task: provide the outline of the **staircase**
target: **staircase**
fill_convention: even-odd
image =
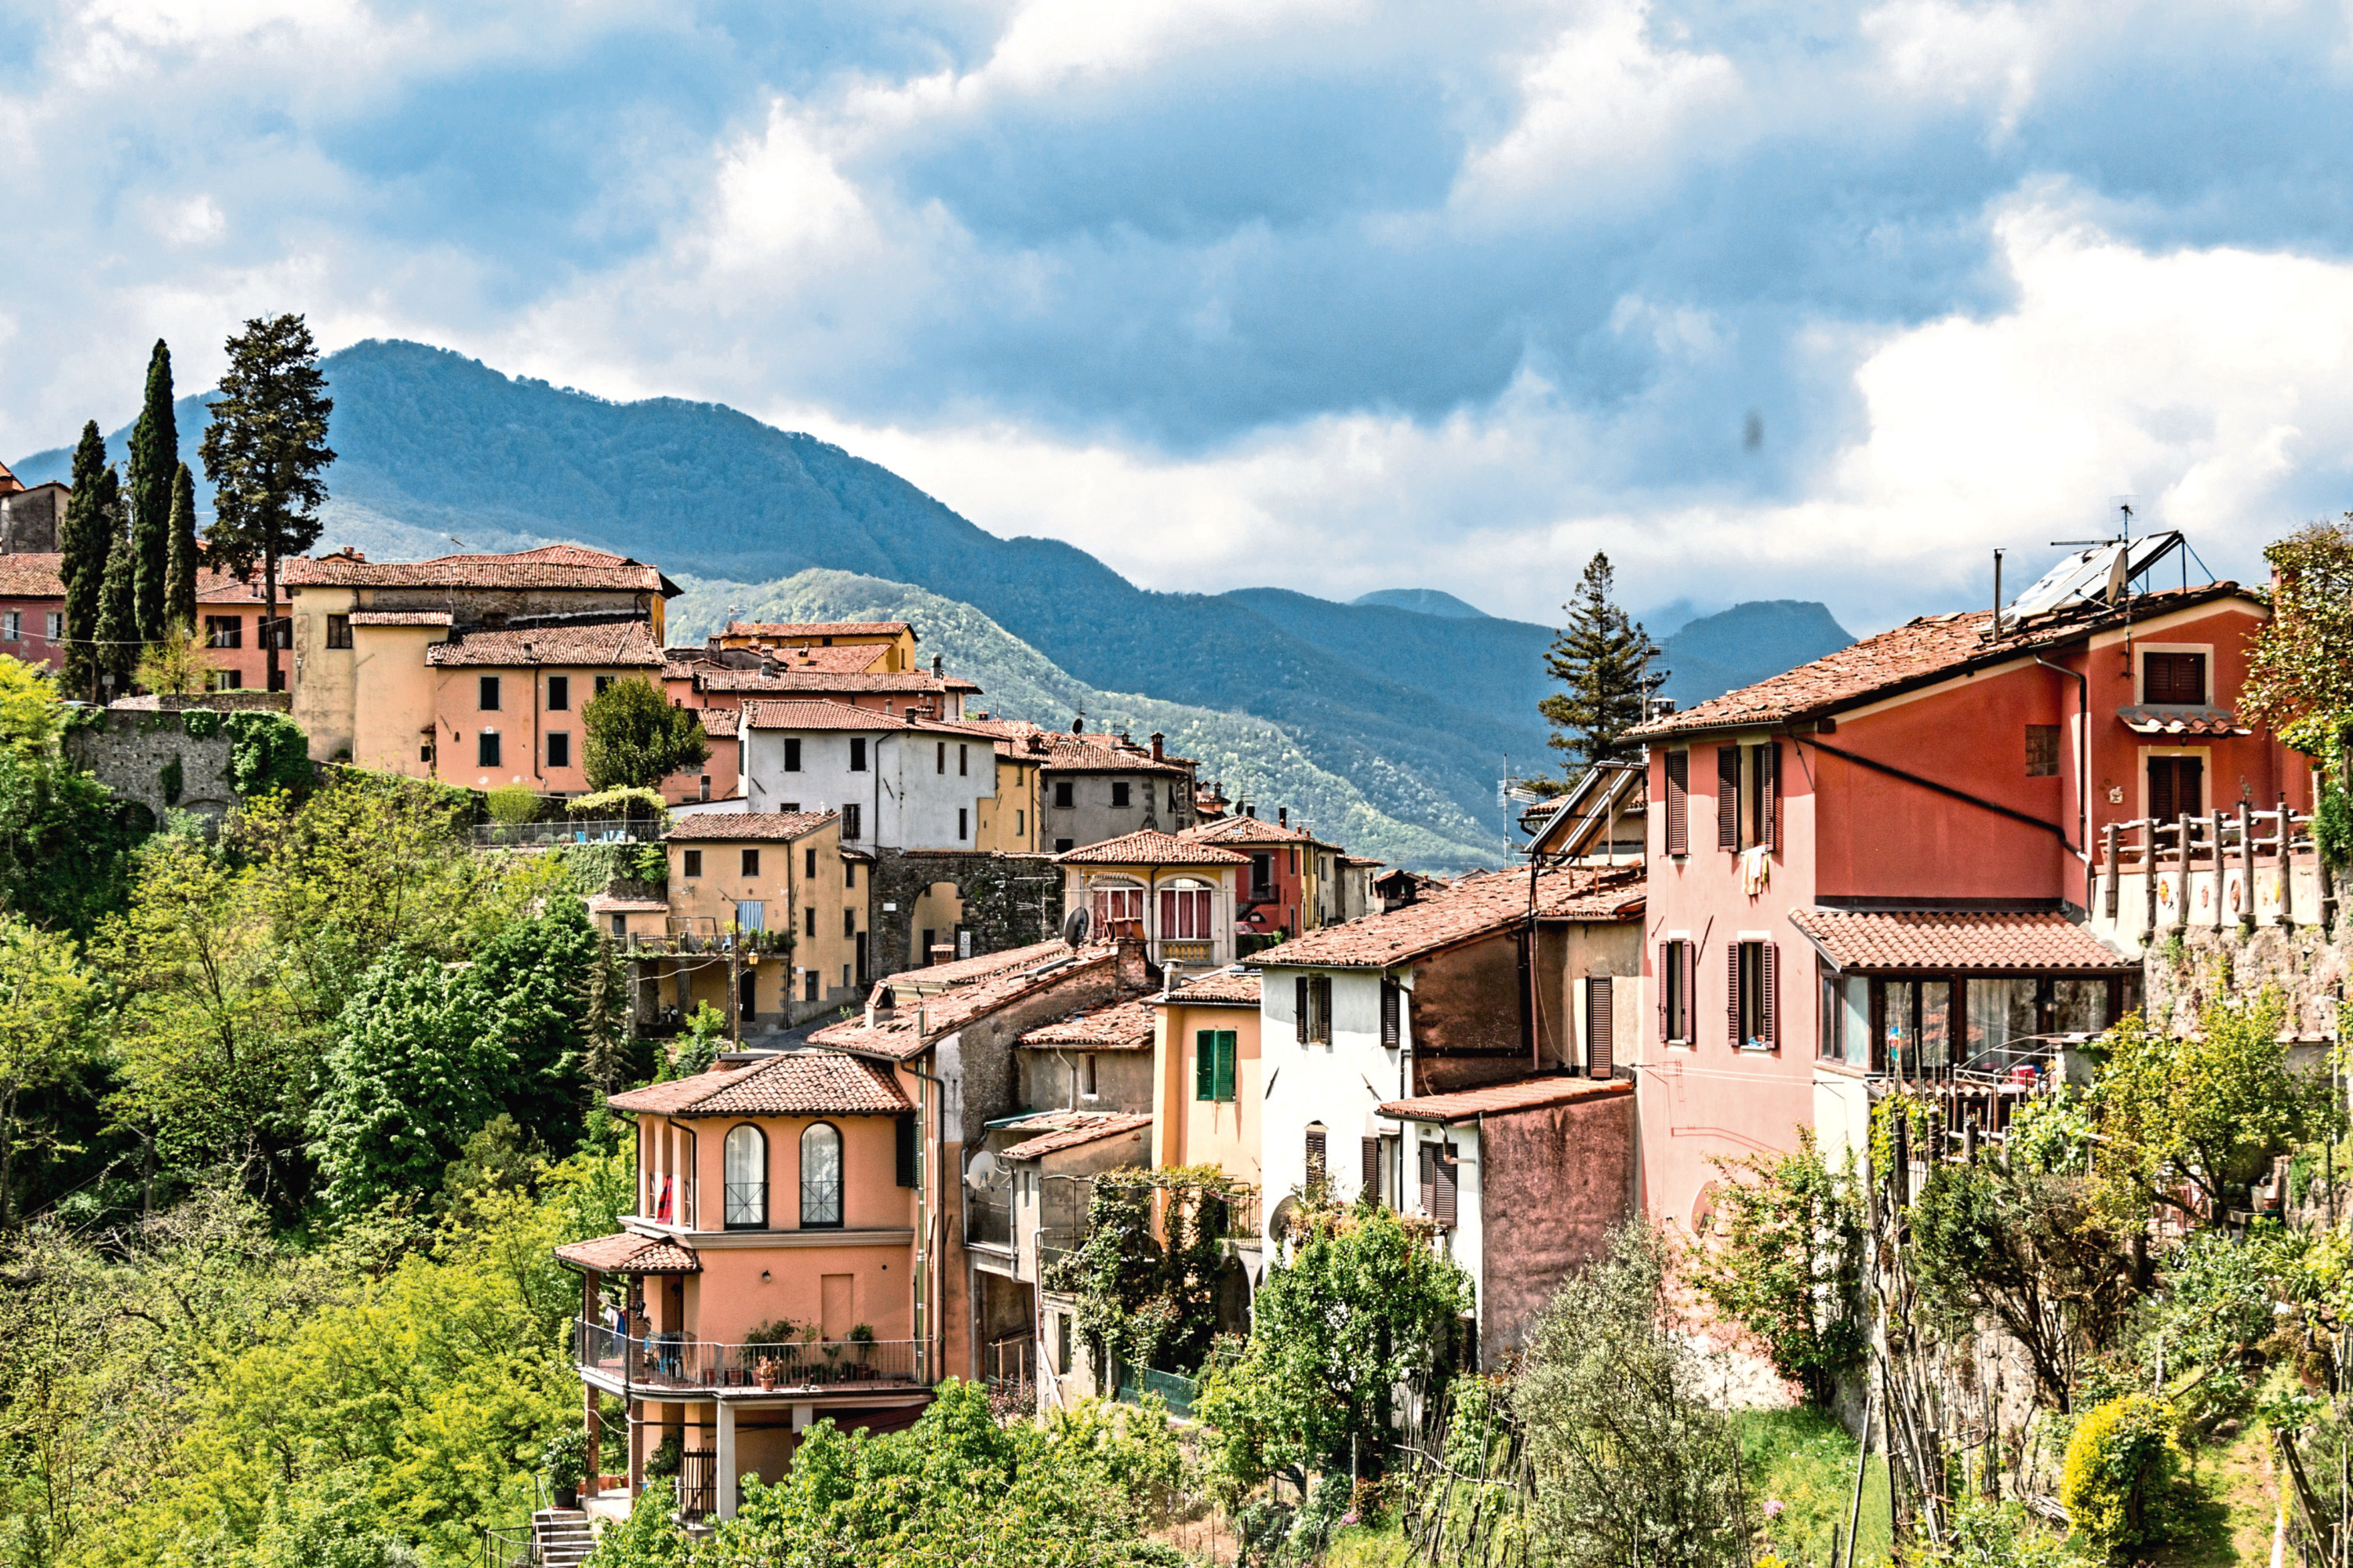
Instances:
[[[594,1541],[586,1514],[582,1510],[541,1510],[533,1515],[532,1529],[537,1563],[543,1568],[578,1568],[589,1554]]]

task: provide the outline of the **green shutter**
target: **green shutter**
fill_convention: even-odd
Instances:
[[[1208,1101],[1217,1098],[1218,1065],[1218,1033],[1205,1030],[1198,1033],[1196,1044],[1197,1054],[1196,1100]]]
[[[1216,1033],[1216,1069],[1214,1087],[1215,1098],[1220,1101],[1232,1101],[1236,1098],[1235,1080],[1236,1075],[1237,1034],[1229,1031]]]

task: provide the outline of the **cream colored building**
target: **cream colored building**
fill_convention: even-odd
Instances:
[[[867,868],[860,856],[842,854],[838,812],[727,812],[680,816],[667,842],[669,877],[664,952],[650,960],[659,1005],[684,1015],[704,1001],[723,1012],[743,1033],[766,1033],[863,1000],[869,943]]]
[[[1155,965],[1180,964],[1187,969],[1222,967],[1234,960],[1237,878],[1250,863],[1241,854],[1149,829],[1054,856],[1064,875],[1064,908],[1088,908],[1095,938],[1143,939]]]

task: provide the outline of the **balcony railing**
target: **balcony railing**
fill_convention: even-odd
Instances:
[[[1204,939],[1162,939],[1158,944],[1158,953],[1161,963],[1206,966],[1214,961],[1214,942]]]
[[[966,1204],[965,1245],[1008,1248],[1013,1245],[1014,1231],[1010,1203],[969,1198]]]
[[[692,1340],[681,1336],[630,1337],[586,1319],[575,1319],[575,1359],[581,1371],[601,1372],[626,1386],[684,1391],[756,1390],[795,1393],[851,1392],[868,1388],[919,1386],[916,1340],[798,1340],[775,1344],[730,1344]]]
[[[472,831],[475,844],[481,847],[505,847],[563,843],[658,842],[665,836],[662,823],[650,821],[599,820],[513,823],[477,823]]]

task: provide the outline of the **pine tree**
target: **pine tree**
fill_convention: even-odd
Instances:
[[[1547,744],[1568,756],[1564,769],[1615,758],[1629,750],[1620,737],[1644,718],[1646,699],[1663,683],[1668,672],[1647,667],[1662,652],[1612,600],[1613,571],[1605,554],[1597,553],[1588,564],[1573,599],[1563,607],[1568,619],[1545,654],[1546,670],[1565,689],[1539,702],[1539,711],[1554,728]]]
[[[199,549],[195,533],[195,482],[191,471],[185,462],[177,464],[172,485],[165,599],[166,626],[193,633],[197,626],[196,586]]]
[[[206,538],[215,565],[248,573],[258,560],[263,570],[265,616],[276,617],[279,560],[301,553],[317,539],[322,525],[316,511],[328,496],[322,475],[336,456],[325,444],[332,405],[318,366],[315,344],[301,315],[285,314],[275,318],[248,320],[242,334],[227,341],[229,361],[200,451],[208,480],[215,485],[215,522]],[[269,690],[281,689],[278,640],[264,633]]]
[[[60,575],[64,585],[63,631],[66,640],[65,690],[95,695],[97,669],[93,655],[102,580],[111,542],[107,520],[114,511],[117,485],[95,420],[87,422],[73,458],[70,494],[60,536]]]
[[[129,473],[131,535],[134,546],[136,625],[141,641],[157,641],[163,637],[168,618],[168,583],[173,493],[179,460],[170,354],[166,343],[159,338],[151,355],[143,410],[131,435]]]
[[[610,932],[598,932],[596,951],[586,975],[584,1022],[585,1048],[582,1074],[596,1093],[592,1105],[599,1105],[619,1086],[627,1068],[626,1054],[630,1035],[627,1001],[628,985]]]
[[[111,519],[110,549],[100,585],[94,662],[101,676],[112,677],[111,695],[124,694],[142,645],[136,623],[137,553],[123,514],[128,508],[119,501]]]

